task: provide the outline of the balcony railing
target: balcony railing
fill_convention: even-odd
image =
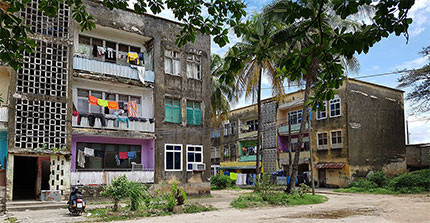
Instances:
[[[0,107],[0,122],[8,122],[8,107]]]
[[[117,126],[116,124],[117,120],[114,120],[106,119],[106,126],[102,126],[101,122],[99,118],[96,118],[95,121],[94,126],[90,126],[89,124],[88,117],[80,117],[81,121],[79,126],[78,121],[78,117],[73,115],[72,120],[72,126],[74,127],[91,128],[99,129],[118,130],[125,130],[143,132],[154,132],[155,126],[155,122],[151,122],[147,119],[146,122],[138,121],[130,121],[129,119],[129,123],[128,127],[126,122],[119,122]]]
[[[91,72],[109,75],[137,80],[141,80],[139,78],[138,70],[130,66],[120,65],[118,64],[94,60],[75,56],[73,59],[73,68],[77,70],[81,70]],[[154,82],[154,72],[150,70],[145,70],[144,76],[144,80],[148,82]]]
[[[289,128],[288,124],[284,125],[283,125],[278,128],[278,133],[283,134],[288,134],[289,130]],[[298,124],[292,124],[291,127],[291,133],[299,132],[301,123],[296,123]],[[305,124],[305,130],[307,130],[309,126],[307,122]]]
[[[114,179],[124,175],[126,176],[128,180],[137,182],[146,183],[154,183],[154,170],[146,170],[144,171],[97,171],[75,172],[71,172],[71,185],[109,185],[112,181]]]
[[[250,132],[242,132],[238,134],[238,138],[240,139],[247,138],[252,138],[257,137],[257,131],[252,131]]]

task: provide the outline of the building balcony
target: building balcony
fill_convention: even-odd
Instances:
[[[8,122],[8,107],[0,107],[0,122]]]
[[[73,127],[101,129],[112,130],[124,130],[142,132],[154,132],[155,130],[155,124],[154,120],[152,123],[147,119],[146,118],[146,122],[140,121],[130,121],[129,119],[129,122],[128,127],[126,122],[119,122],[117,126],[117,120],[114,120],[106,119],[106,126],[102,126],[101,120],[98,118],[95,119],[94,127],[89,125],[88,117],[80,117],[81,121],[79,125],[78,122],[78,117],[73,115],[72,120],[72,125]]]
[[[103,74],[119,77],[131,79],[139,81],[139,71],[135,68],[131,66],[122,65],[113,63],[96,60],[80,57],[73,57],[73,69],[78,70],[87,71],[87,72]],[[145,70],[144,77],[145,82],[154,82],[154,71],[149,70]]]
[[[238,138],[240,139],[251,138],[256,138],[257,136],[257,131],[252,131],[250,132],[242,132],[238,134]]]
[[[142,171],[87,171],[71,172],[71,185],[109,185],[114,179],[124,175],[126,176],[128,180],[143,183],[154,183],[154,170],[149,169]]]
[[[288,134],[289,132],[289,128],[288,124],[284,125],[283,125],[279,127],[278,128],[278,133],[281,134]],[[298,124],[292,124],[291,127],[291,133],[296,133],[300,131],[300,127],[301,123],[296,123]],[[305,130],[308,130],[309,126],[307,122],[305,124]]]

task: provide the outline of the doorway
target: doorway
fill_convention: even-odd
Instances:
[[[37,181],[38,159],[37,157],[14,156],[14,163],[13,186],[13,200],[37,199],[36,190]]]
[[[325,169],[318,169],[318,181],[319,187],[326,187],[326,173]]]

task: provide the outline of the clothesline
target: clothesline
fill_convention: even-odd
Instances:
[[[79,149],[78,152],[77,162],[79,167],[84,168],[85,168],[85,157],[104,157],[105,153],[104,151],[96,150],[95,150],[91,148],[85,147],[84,148],[83,150]],[[129,152],[117,152],[119,153],[115,155],[115,161],[118,167],[121,163],[121,160],[132,159],[136,159],[137,155],[136,151],[131,151]]]
[[[103,107],[107,107],[109,109],[116,110],[121,109],[125,109],[125,103],[123,102],[110,101],[106,100],[100,99],[96,97],[90,95],[89,94],[88,99],[89,104]],[[130,117],[137,117],[138,112],[137,111],[137,102],[135,101],[129,101],[127,104],[127,110]]]

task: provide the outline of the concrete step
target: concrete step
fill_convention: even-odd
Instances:
[[[50,209],[67,208],[67,202],[59,202],[49,201],[45,202],[39,201],[15,201],[11,202],[6,202],[6,207],[7,211],[16,211],[35,210]]]

